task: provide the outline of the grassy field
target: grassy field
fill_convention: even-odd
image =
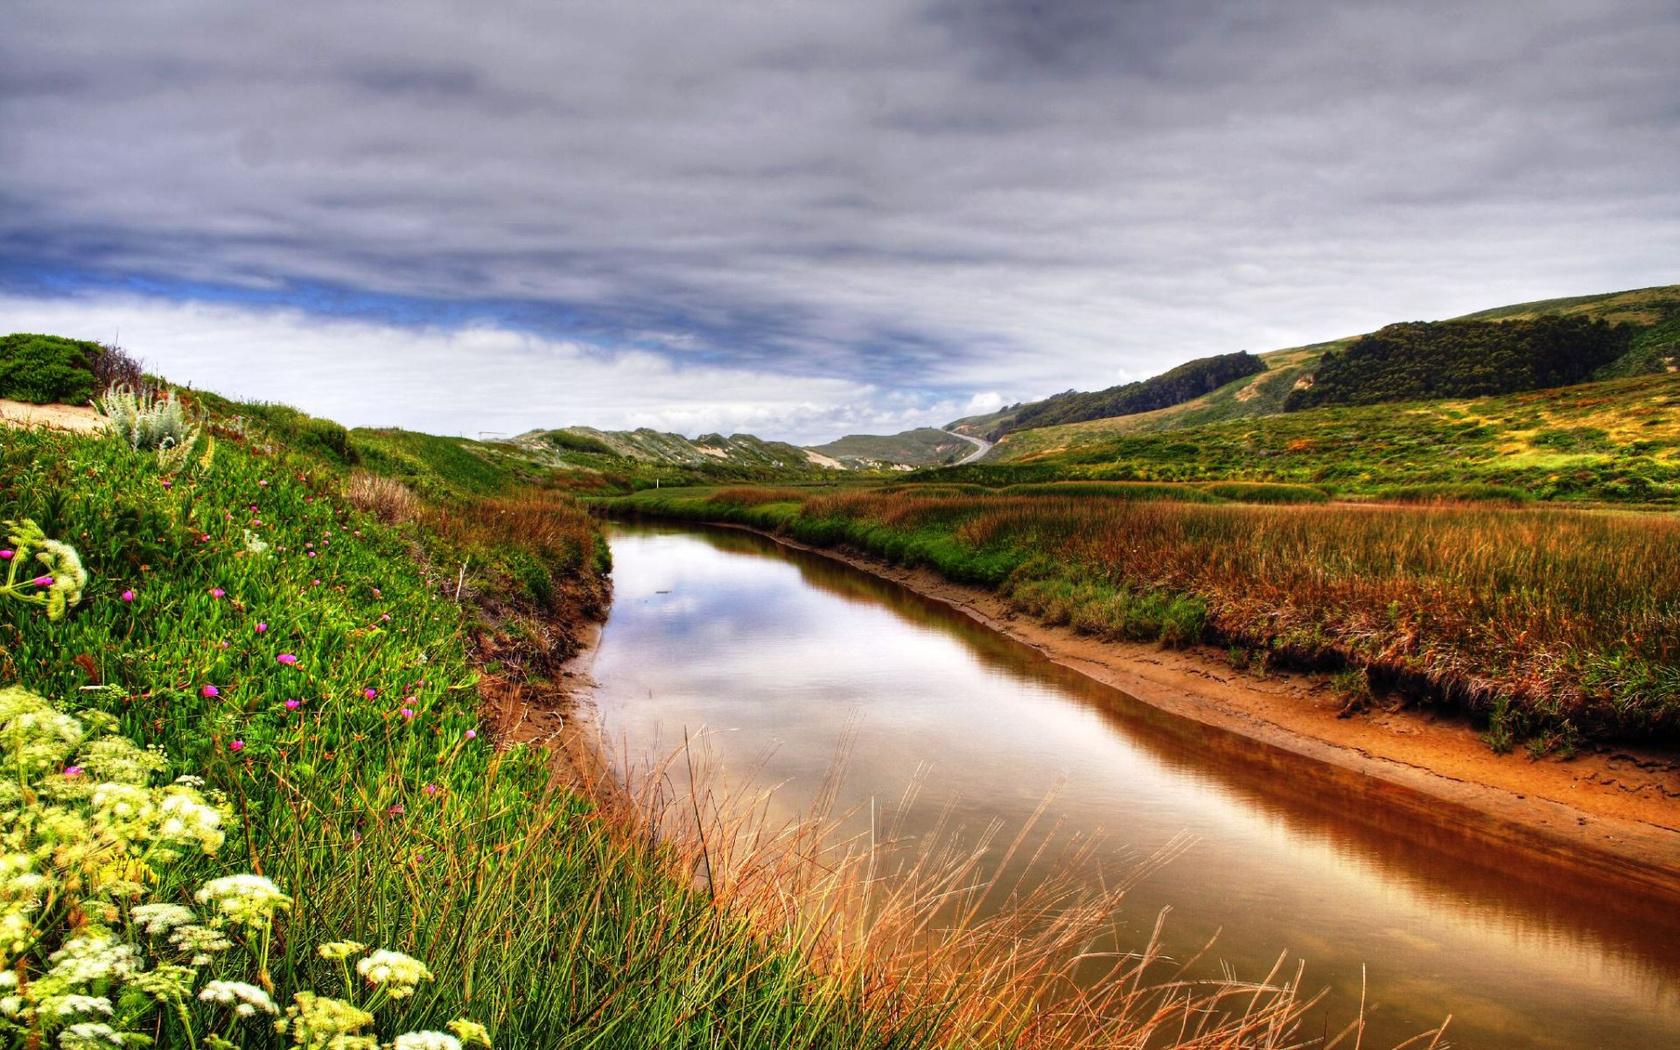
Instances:
[[[874,854],[809,848],[821,830],[752,832],[753,850],[726,857],[723,806],[684,834],[649,836],[662,822],[624,806],[617,791],[578,793],[559,784],[545,752],[501,743],[480,709],[489,689],[538,687],[576,647],[575,631],[603,606],[608,558],[594,522],[566,491],[530,482],[528,462],[457,440],[396,432],[349,432],[282,407],[203,402],[205,432],[186,455],[137,450],[118,440],[11,431],[0,446],[0,500],[8,526],[6,586],[0,590],[0,729],[9,774],[0,784],[4,995],[0,1035],[7,1046],[387,1046],[453,1048],[483,1035],[499,1047],[1041,1047],[1139,1044],[1223,1048],[1280,1046],[1311,1004],[1292,979],[1182,987],[1153,948],[1115,959],[1114,981],[1072,991],[1083,948],[1108,929],[1114,887],[1081,888],[1069,867],[1001,918],[948,928],[955,885],[977,899],[991,891],[971,852],[900,857],[890,883]]]
[[[1244,480],[1320,485],[1335,493],[1385,497],[1397,487],[1464,485],[1503,488],[1520,498],[1671,504],[1680,498],[1680,375],[1663,374],[1481,399],[1325,409],[1208,424],[1164,433],[1115,433],[1101,422],[1012,433],[979,465],[918,473],[928,480],[991,483],[1062,478],[1175,481]]]
[[[1680,521],[1670,516],[1481,506],[1371,507],[1320,504],[1260,505],[1191,498],[1169,491],[1119,492],[1050,485],[993,493],[964,486],[816,495],[794,490],[740,490],[635,496],[605,502],[614,512],[741,523],[784,533],[816,545],[849,545],[899,563],[929,565],[950,579],[997,589],[1023,611],[1101,638],[1219,645],[1239,667],[1285,664],[1340,672],[1339,685],[1355,704],[1383,692],[1469,710],[1485,722],[1489,743],[1502,750],[1522,739],[1540,753],[1600,737],[1676,742],[1680,734],[1680,577],[1657,568],[1680,563]]]

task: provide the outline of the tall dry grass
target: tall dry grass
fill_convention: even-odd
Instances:
[[[686,745],[659,763],[638,767],[620,759],[621,776],[595,784],[594,795],[622,826],[639,828],[662,844],[676,870],[688,872],[715,909],[744,919],[762,941],[803,962],[818,979],[811,991],[819,1001],[852,1002],[878,1027],[914,1019],[937,1046],[962,1047],[1242,1050],[1357,1046],[1363,1028],[1356,1016],[1335,1034],[1307,1031],[1304,1020],[1321,999],[1303,990],[1304,966],[1279,962],[1258,979],[1190,977],[1200,958],[1169,960],[1160,949],[1163,915],[1145,942],[1130,944],[1115,919],[1121,899],[1140,876],[1173,859],[1188,843],[1174,842],[1117,885],[1094,876],[1098,842],[1061,845],[1041,810],[1020,829],[991,826],[968,838],[946,818],[926,837],[910,839],[901,822],[915,804],[914,784],[889,814],[834,812],[838,774],[832,771],[808,811],[781,824],[772,819],[770,794],[722,786],[702,745]],[[1405,1045],[1437,1046],[1445,1025]]]

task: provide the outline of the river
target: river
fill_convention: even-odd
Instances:
[[[1218,934],[1203,968],[1260,980],[1283,952],[1307,962],[1306,989],[1330,989],[1312,1019],[1334,1029],[1353,1017],[1366,987],[1366,1047],[1391,1046],[1452,1016],[1447,1040],[1470,1050],[1680,1047],[1680,906],[1597,889],[1587,875],[1466,837],[1452,826],[1385,803],[1381,792],[1321,775],[1310,764],[1254,742],[1171,717],[1064,668],[938,603],[821,556],[788,550],[753,534],[713,529],[611,525],[615,601],[592,670],[601,725],[614,751],[631,756],[658,753],[700,735],[726,771],[776,788],[785,813],[802,811],[845,748],[841,805],[899,800],[913,777],[922,783],[911,832],[952,814],[967,828],[1022,825],[1047,797],[1062,834],[1101,835],[1105,877],[1117,877],[1185,833],[1190,847],[1127,894],[1122,921],[1141,946],[1165,907],[1167,948],[1187,956]]]

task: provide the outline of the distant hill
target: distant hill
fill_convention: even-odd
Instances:
[[[889,436],[865,435],[848,435],[830,443],[809,447],[807,451],[819,454],[851,469],[904,469],[953,463],[974,451],[975,446],[942,430],[934,428],[920,428]]]
[[[562,468],[643,473],[650,467],[670,467],[721,479],[766,479],[814,475],[840,468],[838,463],[826,461],[791,443],[764,440],[751,435],[703,435],[695,439],[645,428],[629,431],[605,431],[580,426],[528,432],[512,440],[522,448],[543,453],[553,466]]]
[[[1007,432],[986,462],[1015,459],[1058,450],[1070,450],[1123,435],[1161,433],[1222,421],[1263,417],[1281,413],[1292,390],[1315,382],[1315,373],[1326,352],[1343,352],[1361,337],[1353,337],[1259,354],[1267,371],[1231,382],[1214,391],[1164,409],[1048,427],[1020,428],[1013,423],[1036,403],[1012,406],[1000,412],[956,421],[948,429],[980,436],[1001,428]],[[1594,369],[1588,379],[1603,379],[1680,371],[1680,284],[1511,305],[1470,314],[1453,321],[1525,320],[1545,316],[1577,317],[1630,326],[1628,342],[1622,355]]]
[[[1005,422],[1000,422],[985,438],[993,441],[1009,431],[1136,414],[1171,407],[1210,393],[1229,383],[1267,370],[1267,365],[1259,358],[1245,351],[1190,361],[1152,378],[1089,393],[1069,392],[1024,406]]]

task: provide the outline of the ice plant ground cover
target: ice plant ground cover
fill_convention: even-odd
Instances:
[[[173,964],[194,970],[191,989],[139,1013],[112,974],[69,990],[50,1037],[62,1046],[114,1045],[118,1021],[165,1046],[191,1045],[187,1033],[236,1033],[238,1046],[321,1045],[356,1020],[348,1046],[375,1046],[373,1033],[408,1033],[383,1046],[447,1047],[476,1033],[447,1029],[458,1018],[482,1022],[497,1046],[922,1046],[937,1026],[936,1010],[829,986],[672,875],[659,850],[556,785],[540,754],[498,749],[479,723],[467,612],[455,602],[457,572],[428,577],[413,535],[398,534],[340,500],[343,465],[290,452],[271,436],[222,427],[214,459],[169,475],[170,463],[120,442],[37,432],[7,432],[0,446],[0,519],[35,521],[45,536],[74,547],[88,575],[80,602],[56,620],[30,602],[0,602],[0,685],[20,687],[80,726],[109,726],[145,776],[122,787],[139,813],[161,814],[158,791],[192,809],[200,835],[225,839],[214,852],[195,845],[145,877],[129,860],[98,872],[143,893],[84,908],[48,894],[29,918],[40,930],[5,946],[7,970],[21,986],[85,955],[121,970],[133,944],[148,973]],[[37,823],[83,785],[110,779],[72,746],[17,783],[13,803]],[[48,1046],[49,1042],[14,1025],[0,1046]],[[378,975],[413,994],[369,995],[369,975]],[[255,1023],[271,1002],[285,1030]],[[588,556],[564,571],[599,572]],[[400,956],[350,953],[347,942]],[[21,1018],[30,992],[13,990]]]

